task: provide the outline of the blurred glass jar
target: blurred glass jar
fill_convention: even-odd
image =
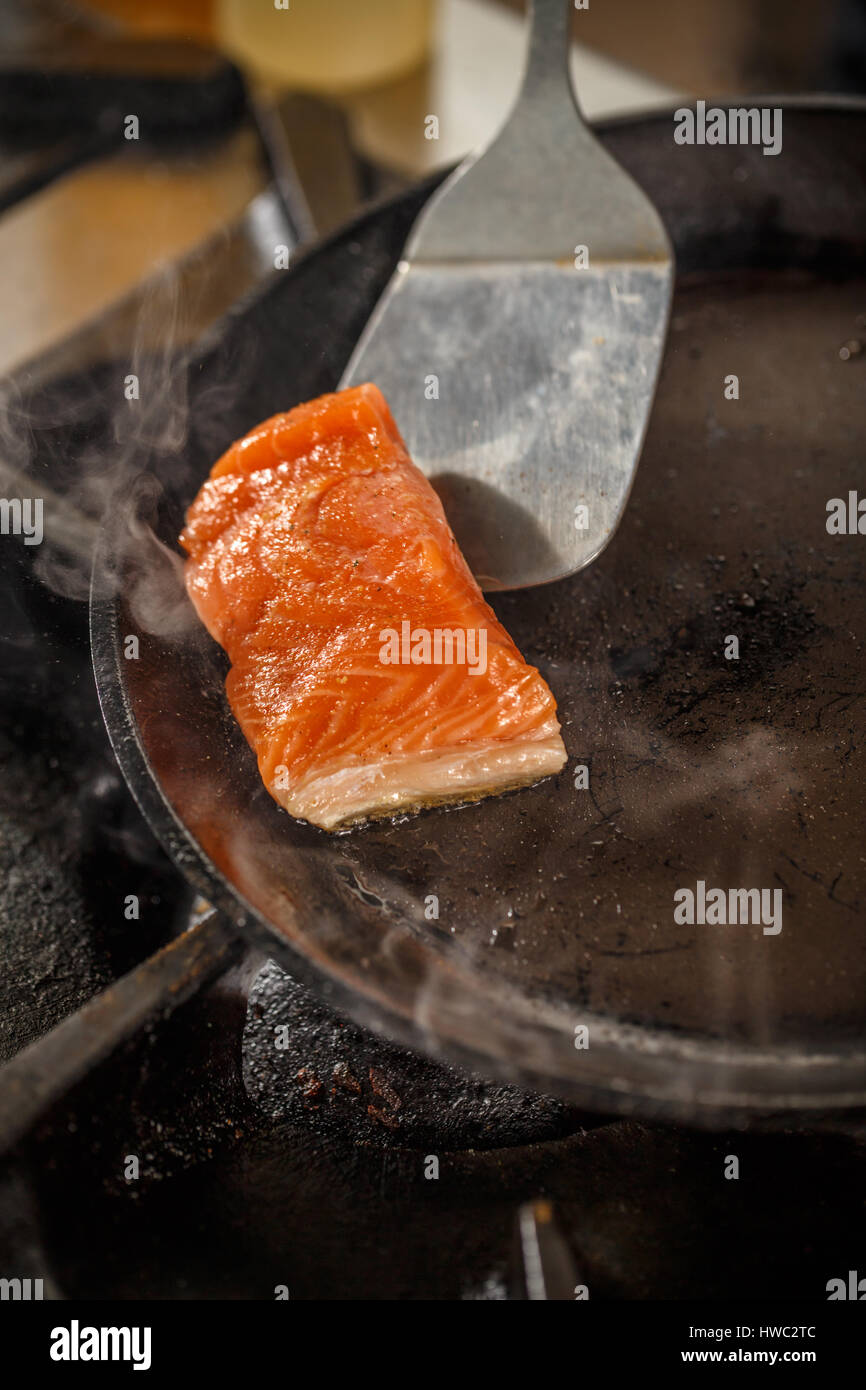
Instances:
[[[232,58],[265,79],[297,89],[332,94],[373,86],[410,71],[424,60],[431,41],[434,0],[287,0],[217,0],[215,11],[216,40]]]

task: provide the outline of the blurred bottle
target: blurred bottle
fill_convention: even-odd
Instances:
[[[131,30],[148,36],[173,35],[184,35],[204,40],[212,38],[214,0],[144,0],[86,0],[86,7],[115,19]]]
[[[331,94],[377,85],[419,66],[427,53],[431,37],[434,0],[275,0],[216,0],[215,20],[217,41],[228,55],[266,80],[298,89]]]

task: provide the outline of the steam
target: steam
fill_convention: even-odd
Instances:
[[[189,364],[192,345],[201,334],[201,305],[178,270],[168,265],[100,324],[81,333],[49,361],[21,371],[0,385],[0,491],[6,498],[42,498],[45,540],[34,551],[32,573],[50,590],[72,600],[87,601],[95,552],[111,563],[96,564],[95,596],[107,599],[123,587],[133,619],[144,632],[172,638],[187,630],[196,620],[184,593],[182,557],[155,534],[154,521],[165,494],[160,475],[182,485],[188,476],[190,497],[200,481],[191,477]],[[227,442],[220,434],[231,398],[224,381],[214,381],[198,396],[197,420],[214,439],[213,459]]]

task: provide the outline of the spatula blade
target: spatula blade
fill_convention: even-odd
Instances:
[[[562,578],[589,563],[606,546],[621,519],[651,407],[666,334],[673,272],[671,261],[662,258],[578,269],[570,264],[532,263],[401,264],[361,338],[343,377],[343,386],[373,380],[385,393],[414,461],[438,488],[455,535],[474,573],[484,589],[518,588]]]

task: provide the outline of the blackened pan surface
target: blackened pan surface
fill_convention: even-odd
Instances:
[[[866,1102],[864,800],[863,536],[827,534],[827,501],[866,487],[862,459],[866,420],[866,353],[857,357],[857,337],[866,339],[866,117],[861,110],[786,108],[783,150],[676,146],[670,116],[607,128],[603,138],[659,205],[676,245],[679,271],[670,338],[649,433],[625,521],[604,555],[582,575],[540,590],[496,597],[492,604],[529,661],[538,665],[558,699],[569,762],[560,777],[519,793],[333,836],[290,820],[269,798],[224,698],[225,658],[196,623],[173,611],[170,636],[148,600],[161,556],[119,510],[105,529],[93,594],[94,657],[103,708],[121,764],[154,828],[206,895],[361,1022],[456,1060],[563,1092],[594,1106],[706,1119],[834,1110]],[[153,518],[157,534],[173,549],[182,514],[217,454],[260,419],[333,387],[365,319],[394,266],[423,193],[379,211],[309,256],[231,320],[189,373],[189,440],[181,452],[149,461],[165,486]],[[754,924],[677,923],[675,893],[710,888],[780,891],[781,931]],[[139,635],[139,659],[123,657],[126,635]],[[120,573],[119,593],[106,598],[105,571]]]

